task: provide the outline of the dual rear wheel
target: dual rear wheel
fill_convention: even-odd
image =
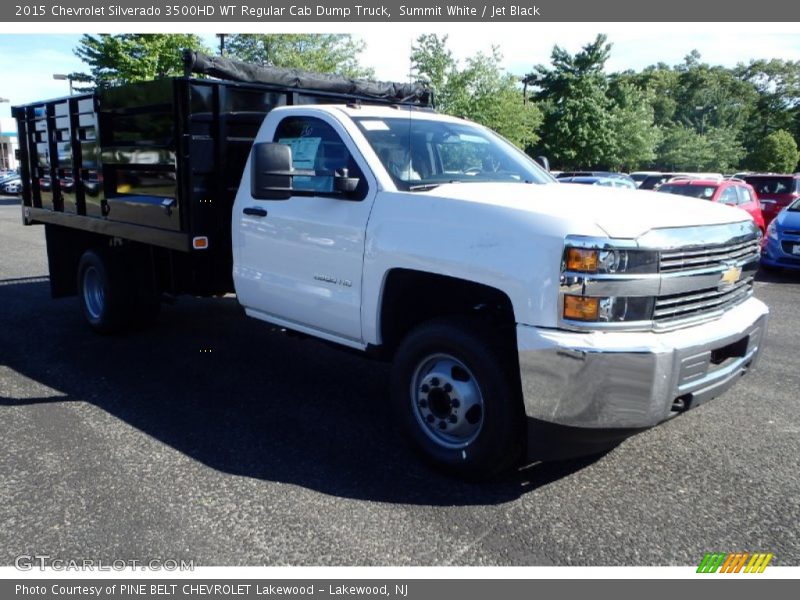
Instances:
[[[143,285],[141,273],[125,256],[99,249],[90,249],[83,253],[78,265],[77,282],[78,295],[84,317],[91,328],[102,333],[113,333],[129,329],[139,328],[150,324],[157,318],[160,308],[160,300],[152,285]]]

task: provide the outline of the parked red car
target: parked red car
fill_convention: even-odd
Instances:
[[[763,234],[766,226],[760,205],[753,187],[744,181],[735,179],[722,180],[702,179],[691,179],[687,178],[668,181],[658,188],[658,192],[683,195],[725,204],[737,207],[746,211],[752,218]]]
[[[753,187],[761,206],[766,227],[781,210],[800,197],[800,174],[748,174],[741,178]]]

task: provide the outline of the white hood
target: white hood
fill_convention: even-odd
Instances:
[[[577,221],[588,222],[599,227],[612,238],[636,238],[652,229],[661,228],[731,223],[750,220],[750,216],[741,209],[703,200],[676,195],[648,191],[575,184],[552,183],[543,185],[512,183],[476,183],[444,184],[426,193],[433,196],[521,210],[532,213]]]

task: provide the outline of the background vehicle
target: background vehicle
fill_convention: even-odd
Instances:
[[[639,171],[630,173],[630,177],[634,180],[637,189],[645,179],[649,176],[659,175],[661,173],[658,171]]]
[[[52,296],[78,295],[83,317],[93,330],[108,334],[155,321],[161,294],[214,295],[234,291],[247,316],[393,362],[388,389],[396,420],[422,455],[440,468],[468,477],[491,477],[518,464],[531,448],[526,442],[543,423],[576,430],[583,438],[623,437],[722,394],[756,363],[767,322],[768,309],[752,295],[760,235],[748,216],[708,203],[604,187],[560,185],[528,156],[485,127],[431,111],[431,94],[423,86],[360,82],[244,65],[222,58],[188,54],[187,63],[197,74],[239,76],[238,82],[183,77],[129,85],[12,108],[19,128],[24,224],[44,223]]]
[[[677,194],[720,203],[740,208],[748,213],[762,232],[765,232],[765,224],[760,205],[751,186],[742,181],[731,179],[727,180],[691,179],[674,178],[658,187],[658,192]]]
[[[782,210],[768,225],[765,240],[762,246],[761,265],[767,268],[783,268],[800,270],[800,199],[796,199],[792,204]]]
[[[659,186],[666,182],[676,178],[703,179],[711,179],[720,182],[723,178],[722,174],[716,173],[695,173],[685,172],[679,173],[667,172],[648,176],[645,178],[639,186],[640,189],[647,190],[657,190]]]
[[[760,203],[766,225],[768,226],[781,210],[800,197],[800,175],[782,174],[747,174],[742,179],[752,186]]]
[[[19,194],[22,188],[21,181],[19,177],[14,177],[4,181],[0,184],[4,193],[9,194]]]
[[[685,175],[680,173],[673,173],[670,172],[666,173],[661,173],[645,177],[639,185],[639,189],[644,190],[657,190],[659,186],[675,177]]]
[[[635,187],[635,182],[629,175],[622,173],[606,171],[561,171],[556,177],[557,179],[579,177],[599,177],[617,179],[623,180],[633,184]]]
[[[573,183],[589,185],[596,185],[608,187],[615,187],[631,189],[636,189],[636,185],[627,179],[607,177],[589,176],[576,176],[574,177],[557,177],[558,181],[562,183]]]

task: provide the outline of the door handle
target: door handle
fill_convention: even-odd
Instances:
[[[268,214],[267,210],[257,207],[247,207],[243,209],[243,213],[251,216],[266,217]]]

